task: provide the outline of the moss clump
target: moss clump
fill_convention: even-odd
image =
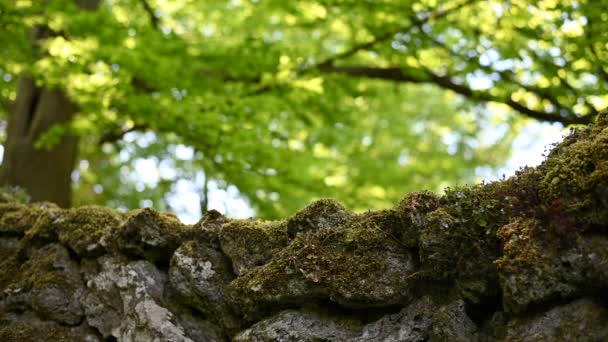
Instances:
[[[421,191],[408,194],[398,203],[394,210],[395,210],[401,222],[397,226],[399,230],[396,234],[400,238],[404,245],[410,248],[414,248],[418,246],[418,240],[421,228],[423,227],[426,214],[433,211],[439,207],[439,198],[433,193],[429,191]]]
[[[192,238],[192,230],[187,226],[181,223],[177,217],[173,214],[167,213],[162,213],[146,207],[145,209],[135,210],[129,213],[124,221],[117,229],[113,240],[113,244],[117,251],[127,254],[145,258],[153,262],[159,262],[168,265],[173,252],[177,249],[182,242]]]
[[[327,229],[344,223],[350,220],[354,216],[352,214],[336,201],[332,199],[321,199],[313,202],[303,209],[299,211],[287,220],[286,221],[288,236],[292,239],[299,233],[309,231],[313,231],[321,229]]]
[[[411,254],[405,250],[399,240],[384,230],[396,215],[392,210],[359,215],[343,225],[299,234],[288,246],[272,258],[270,262],[238,278],[229,285],[226,293],[229,301],[235,309],[249,319],[265,314],[268,310],[272,310],[317,299],[328,299],[347,306],[387,306],[407,302],[411,296],[410,287],[407,275],[413,272],[415,266]]]
[[[4,264],[10,266],[11,278],[5,280],[7,284],[4,289],[5,301],[7,308],[15,310],[22,310],[26,308],[32,308],[39,316],[74,325],[82,319],[83,311],[78,295],[84,285],[75,262],[71,260],[68,251],[62,246],[58,244],[50,244],[40,249],[34,250],[27,260],[21,260],[15,256],[10,264]]]
[[[219,212],[215,210],[209,210],[192,228],[193,237],[200,241],[204,241],[211,244],[218,249],[220,245],[219,239],[219,235],[221,227],[232,220],[224,216]]]
[[[23,236],[27,230],[33,226],[41,212],[41,211],[31,206],[16,202],[0,203],[0,234],[6,235]]]
[[[288,241],[287,228],[284,221],[278,221],[272,222],[266,221],[244,220],[235,220],[220,227],[219,238],[223,252],[232,260],[234,272],[238,275],[242,275],[250,271],[254,268],[263,265],[267,262],[279,251],[287,245]]]
[[[552,150],[547,159],[539,169],[543,174],[539,187],[539,194],[544,204],[551,207],[556,203],[561,203],[566,215],[576,215],[579,228],[585,228],[585,224],[597,227],[601,226],[605,228],[608,221],[608,127],[604,125],[596,125],[591,127],[573,131],[570,136]],[[605,118],[600,118],[600,123],[604,122]]]
[[[32,227],[27,230],[21,241],[22,246],[21,253],[27,252],[28,249],[41,247],[49,243],[58,241],[57,235],[58,231],[57,227],[62,221],[68,211],[60,208],[56,204],[44,202],[44,203],[33,204],[32,208],[36,208],[39,212],[38,217]]]
[[[501,228],[498,233],[498,237],[504,242],[503,255],[495,261],[500,277],[500,284],[503,291],[503,305],[507,311],[516,312],[522,312],[530,305],[554,299],[569,298],[582,293],[603,293],[608,285],[608,277],[606,270],[608,263],[608,237],[596,234],[573,236],[572,240],[566,241],[547,239],[536,234],[545,223],[537,219],[529,218],[519,218]]]
[[[69,247],[78,255],[82,257],[94,257],[102,254],[107,251],[108,242],[122,221],[122,214],[110,208],[99,206],[86,206],[69,210],[64,217],[55,222],[57,229],[59,241],[63,244]]]

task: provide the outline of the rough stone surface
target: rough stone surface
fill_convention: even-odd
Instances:
[[[509,241],[505,244],[506,254],[498,261],[500,281],[503,292],[503,300],[506,311],[523,312],[531,303],[540,303],[556,299],[571,298],[586,292],[598,292],[608,287],[608,238],[600,235],[590,235],[578,237],[576,241],[570,241],[569,245],[552,246],[525,235],[529,233],[529,228],[539,223],[528,222],[524,226],[520,221],[502,228],[501,234]]]
[[[224,298],[224,289],[234,277],[229,260],[220,252],[203,243],[192,241],[185,243],[174,253],[169,271],[170,283],[180,296],[185,304],[193,307],[215,321],[229,331],[234,331],[238,325],[238,321],[227,305]]]
[[[429,337],[429,333],[433,322],[433,313],[439,308],[430,298],[425,296],[415,301],[404,308],[398,313],[386,316],[364,327],[362,333],[356,340],[361,342],[382,341],[392,342],[405,341],[410,342],[427,341]]]
[[[328,300],[351,308],[388,306],[406,303],[411,299],[411,284],[406,277],[416,271],[413,255],[402,247],[389,233],[383,231],[376,215],[373,213],[359,216],[347,224],[331,228],[299,234],[289,245],[268,263],[234,280],[227,288],[227,300],[242,314],[250,320],[278,307],[301,304],[313,300]]]
[[[272,222],[248,220],[235,220],[221,227],[219,235],[222,251],[231,259],[234,271],[237,275],[241,276],[249,272],[255,268],[263,265],[269,261],[271,257],[287,245],[288,241],[286,229],[284,222]]]
[[[346,321],[334,318],[314,312],[306,311],[286,310],[271,318],[260,322],[254,325],[250,328],[238,334],[234,339],[235,342],[265,342],[278,341],[282,342],[317,341],[349,341],[354,339],[359,335],[358,327]]]
[[[583,298],[564,305],[560,305],[541,313],[514,319],[508,322],[506,328],[506,333],[503,339],[508,341],[608,341],[608,309],[596,303],[591,299],[587,298]]]
[[[82,320],[83,314],[82,299],[84,292],[83,282],[79,272],[77,263],[71,259],[66,248],[58,244],[50,244],[40,249],[35,250],[32,254],[18,269],[17,273],[13,275],[12,281],[3,290],[4,303],[8,309],[19,311],[31,309],[44,318],[70,325],[76,325]]]
[[[161,272],[152,264],[146,261],[135,261],[123,265],[120,261],[110,258],[102,258],[100,262],[101,271],[87,280],[87,293],[84,301],[88,324],[98,329],[104,337],[112,336],[122,341],[193,341],[187,335],[184,328],[179,324],[178,317],[165,306],[162,298],[167,276]]]
[[[458,299],[440,308],[433,316],[433,325],[430,334],[430,341],[442,341],[465,342],[477,340],[476,332],[478,328],[465,311],[465,303],[462,299]]]
[[[175,215],[167,213],[160,213],[148,208],[137,210],[130,213],[122,225],[118,228],[115,242],[116,248],[124,253],[129,254],[133,256],[145,258],[153,262],[163,262],[168,263],[172,255],[174,250],[178,248],[181,238],[190,234],[189,229],[179,221]]]
[[[174,215],[145,209],[124,214],[98,205],[64,210],[51,203],[26,203],[27,197],[0,193],[0,341],[361,341],[608,341],[608,132],[608,113],[601,113],[596,124],[575,131],[549,153],[547,160],[536,168],[521,169],[514,177],[493,183],[447,189],[441,197],[426,191],[409,194],[392,209],[355,214],[330,199],[317,201],[282,221],[232,220],[212,211],[192,227],[179,222]]]

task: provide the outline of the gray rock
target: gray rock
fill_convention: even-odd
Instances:
[[[117,235],[113,239],[117,250],[121,253],[126,254],[131,256],[142,257],[153,262],[163,262],[168,264],[174,251],[178,248],[184,238],[191,233],[190,229],[179,221],[175,215],[167,213],[162,213],[149,208],[137,210],[130,213],[125,221],[117,230]]]
[[[183,302],[187,305],[195,308],[200,312],[230,331],[237,328],[237,320],[224,301],[224,289],[234,277],[230,262],[223,254],[203,243],[190,240],[177,249],[172,258],[169,273],[169,277],[171,285],[181,297]]]
[[[425,296],[416,300],[404,308],[398,313],[390,315],[386,315],[377,321],[369,324],[364,327],[361,335],[352,341],[363,342],[408,342],[427,341],[429,338],[430,329],[433,323],[433,315],[438,307],[429,297]]]
[[[508,259],[504,266],[499,268],[500,283],[503,291],[503,299],[505,310],[512,312],[523,312],[528,306],[558,298],[573,298],[582,293],[608,287],[608,238],[597,235],[585,236],[569,242],[570,247],[557,249],[555,246],[546,244],[541,241],[536,243],[530,248],[534,251],[526,258],[513,258],[512,262]]]
[[[186,334],[184,329],[177,321],[175,314],[168,310],[162,303],[162,296],[166,276],[152,264],[146,261],[139,261],[123,264],[116,258],[104,257],[99,259],[101,266],[101,271],[88,279],[85,301],[85,311],[89,325],[98,329],[104,337],[114,336],[120,341],[192,341]]]
[[[266,320],[259,322],[248,329],[238,334],[232,341],[239,342],[288,342],[311,341],[353,341],[359,334],[359,327],[352,323],[342,319],[329,317],[313,311],[306,311],[286,310]]]
[[[467,315],[465,311],[465,304],[462,299],[458,299],[440,308],[433,316],[433,323],[430,336],[430,341],[468,342],[476,340],[475,332],[478,330],[475,324]]]
[[[299,233],[309,231],[314,231],[322,229],[328,229],[345,223],[351,219],[354,215],[336,201],[332,199],[321,199],[313,202],[304,208],[300,210],[286,221],[287,231],[289,238],[292,239]]]
[[[597,341],[608,341],[608,309],[596,303],[592,300],[588,298],[583,298],[564,305],[557,306],[546,311],[532,316],[512,319],[507,324],[506,329],[506,333],[502,340],[507,341],[570,341],[574,342]]]
[[[31,309],[35,311],[42,317],[69,325],[79,324],[83,317],[84,311],[81,303],[84,292],[84,284],[80,275],[80,271],[77,263],[71,260],[68,251],[62,246],[58,244],[50,244],[38,249],[33,250],[28,260],[14,270],[6,270],[14,273],[13,281],[4,289],[4,302],[8,310],[21,311]]]

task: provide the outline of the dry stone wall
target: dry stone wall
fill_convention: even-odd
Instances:
[[[103,207],[90,206],[66,210],[49,203],[21,203],[5,193],[0,208],[0,341],[452,341],[607,341],[608,333],[608,120],[603,113],[595,125],[574,131],[553,149],[540,167],[522,169],[513,177],[494,183],[449,189],[440,197],[428,191],[409,194],[392,209],[354,214],[332,200],[319,200],[282,221],[232,220],[212,211],[195,225],[183,225],[174,215],[145,209],[124,213]]]

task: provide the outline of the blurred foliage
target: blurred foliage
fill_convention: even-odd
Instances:
[[[0,0],[0,114],[5,121],[15,94],[15,80],[23,71],[33,75],[39,84],[64,89],[81,110],[68,127],[58,127],[41,138],[40,146],[52,144],[60,134],[78,134],[81,138],[80,161],[74,175],[76,204],[96,202],[119,207],[135,207],[152,204],[162,209],[177,180],[198,178],[201,170],[221,187],[235,186],[260,216],[272,218],[290,213],[316,197],[334,197],[353,209],[382,208],[394,203],[405,192],[426,188],[436,190],[457,182],[472,182],[475,168],[500,166],[508,157],[512,140],[527,117],[566,124],[589,123],[596,112],[608,104],[608,14],[605,0],[474,1],[468,0],[369,1],[339,0],[309,1],[257,0],[206,1],[198,0],[102,0],[97,12],[80,11],[73,0]],[[31,51],[27,33],[38,24],[49,27],[56,35],[38,43],[43,53]],[[146,183],[137,172],[137,164],[159,174]],[[187,149],[192,148],[191,158],[178,158],[175,149]]]

